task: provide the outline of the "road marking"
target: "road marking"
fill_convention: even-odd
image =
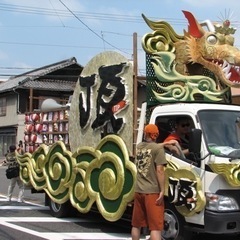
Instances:
[[[51,240],[72,240],[76,239],[93,240],[127,240],[131,239],[131,234],[123,233],[114,233],[80,232],[40,232],[23,227],[17,225],[14,223],[25,222],[42,222],[40,223],[49,222],[55,223],[68,222],[94,222],[93,220],[77,218],[70,218],[40,217],[0,217],[0,225],[19,231],[44,239]],[[33,206],[14,205],[11,204],[6,206],[0,206],[0,210],[49,210],[48,206],[37,204],[27,201],[24,202]],[[1,202],[5,201],[6,203],[6,198],[4,197],[0,194],[0,200]],[[143,240],[147,238],[142,238]],[[12,199],[15,200],[17,199]]]
[[[108,233],[78,232],[60,232],[55,233],[51,232],[39,232],[26,228],[16,225],[12,222],[33,222],[31,221],[40,222],[47,222],[51,220],[51,222],[69,222],[74,221],[74,222],[78,221],[87,222],[87,220],[73,219],[66,219],[46,218],[42,217],[38,218],[27,218],[29,217],[24,218],[16,217],[18,218],[11,217],[5,218],[7,217],[1,217],[0,220],[0,225],[2,225],[18,231],[21,231],[25,233],[45,239],[52,240],[79,239],[94,240],[123,240],[130,239],[130,234],[116,233]],[[91,222],[93,221],[88,221]]]
[[[0,221],[9,222],[93,222],[93,220],[86,219],[74,218],[64,218],[46,217],[0,217]]]
[[[10,205],[6,206],[0,206],[0,210],[30,210],[28,211],[35,210],[49,210],[49,207],[45,206],[39,207],[41,206],[17,206]]]
[[[17,199],[15,199],[13,198],[11,202],[7,202],[5,197],[5,199],[0,198],[0,202],[5,202],[9,204],[4,206],[5,205],[0,206],[0,210],[21,210],[19,209],[24,210],[49,210],[49,206],[43,206],[45,205],[38,204],[28,201],[24,201],[25,204],[29,204],[31,206],[29,206],[19,205],[22,204],[23,203],[17,203]],[[12,205],[12,203],[15,203],[20,204],[18,205]],[[0,197],[2,197],[1,194]]]
[[[36,206],[45,206],[43,204],[35,203],[31,201],[25,201],[24,199],[24,203],[25,203]],[[7,202],[7,198],[6,195],[0,194],[0,202]],[[17,198],[12,198],[12,201],[10,202],[17,202]]]
[[[93,240],[100,240],[98,239],[105,240],[124,240],[131,239],[129,234],[120,234],[114,233],[110,234],[102,233],[95,233],[90,232],[86,233],[46,233],[46,235],[47,239],[52,240],[76,239]]]

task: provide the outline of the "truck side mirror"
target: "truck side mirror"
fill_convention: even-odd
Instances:
[[[199,159],[200,157],[201,144],[202,132],[200,129],[191,129],[189,136],[189,150],[190,154],[194,156],[195,158]]]

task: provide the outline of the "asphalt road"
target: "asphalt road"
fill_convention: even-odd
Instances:
[[[92,213],[79,215],[72,218],[61,218],[61,219],[52,217],[50,213],[49,207],[44,206],[45,196],[43,193],[39,194],[32,194],[29,189],[25,190],[25,203],[18,203],[16,197],[18,193],[18,187],[15,188],[13,202],[6,202],[6,195],[9,182],[5,176],[5,167],[0,166],[0,240],[17,240],[21,239],[28,240],[38,240],[42,239],[57,240],[87,239],[116,240],[114,239],[122,240],[131,239],[130,232],[130,223],[122,221],[118,221],[117,223],[110,223],[103,219],[100,215]],[[192,240],[224,240],[228,239],[235,240],[240,240],[240,235],[236,236],[232,236],[201,234],[193,236]],[[141,239],[145,239],[147,238],[143,235]]]
[[[48,209],[40,206],[35,206],[30,203],[11,203],[11,205],[0,200],[1,205],[0,208],[0,240],[17,240],[21,239],[28,240],[35,240],[46,239],[53,240],[88,239],[100,239],[104,240],[124,239],[128,239],[130,235],[128,230],[123,228],[118,229],[118,226],[112,225],[100,218],[96,216],[85,215],[77,218],[62,218],[62,219],[51,217]]]
[[[120,221],[116,223],[110,223],[105,220],[98,214],[93,213],[80,215],[70,218],[56,218],[51,216],[49,208],[50,207],[44,206],[45,200],[45,195],[42,193],[32,194],[30,190],[26,188],[24,195],[24,203],[18,203],[17,201],[18,187],[16,186],[14,190],[13,198],[11,202],[6,202],[6,197],[9,181],[5,176],[5,171],[6,167],[0,165],[0,240],[17,240],[21,239],[28,240],[34,240],[47,239],[52,240],[91,239],[91,240],[96,239],[108,240],[121,239],[121,240],[130,238],[130,224]]]

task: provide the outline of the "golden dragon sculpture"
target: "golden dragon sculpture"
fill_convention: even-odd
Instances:
[[[188,30],[184,30],[183,36],[177,34],[171,26],[167,22],[161,21],[155,22],[150,20],[143,15],[144,20],[153,31],[145,35],[142,40],[142,46],[146,53],[150,56],[150,60],[157,78],[156,85],[156,91],[154,91],[155,98],[159,101],[194,101],[198,100],[202,101],[217,102],[221,101],[230,102],[230,87],[240,88],[240,50],[234,46],[234,39],[233,35],[236,29],[232,28],[229,20],[225,20],[222,24],[214,24],[209,20],[199,23],[195,18],[192,13],[183,10],[183,12],[189,23]]]

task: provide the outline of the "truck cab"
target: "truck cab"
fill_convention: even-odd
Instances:
[[[159,127],[160,135],[160,143],[170,132],[174,131],[173,126],[174,120],[178,117],[186,117],[190,119],[191,125],[189,144],[190,155],[179,157],[166,150],[166,154],[168,162],[166,169],[167,179],[165,193],[166,193],[165,228],[163,234],[164,239],[188,239],[192,231],[201,232],[225,234],[236,233],[240,232],[240,212],[239,167],[240,153],[239,130],[239,125],[240,107],[231,105],[198,103],[180,103],[178,104],[172,104],[160,105],[154,108],[151,115],[150,122],[155,124]],[[188,232],[183,230],[188,228]]]

